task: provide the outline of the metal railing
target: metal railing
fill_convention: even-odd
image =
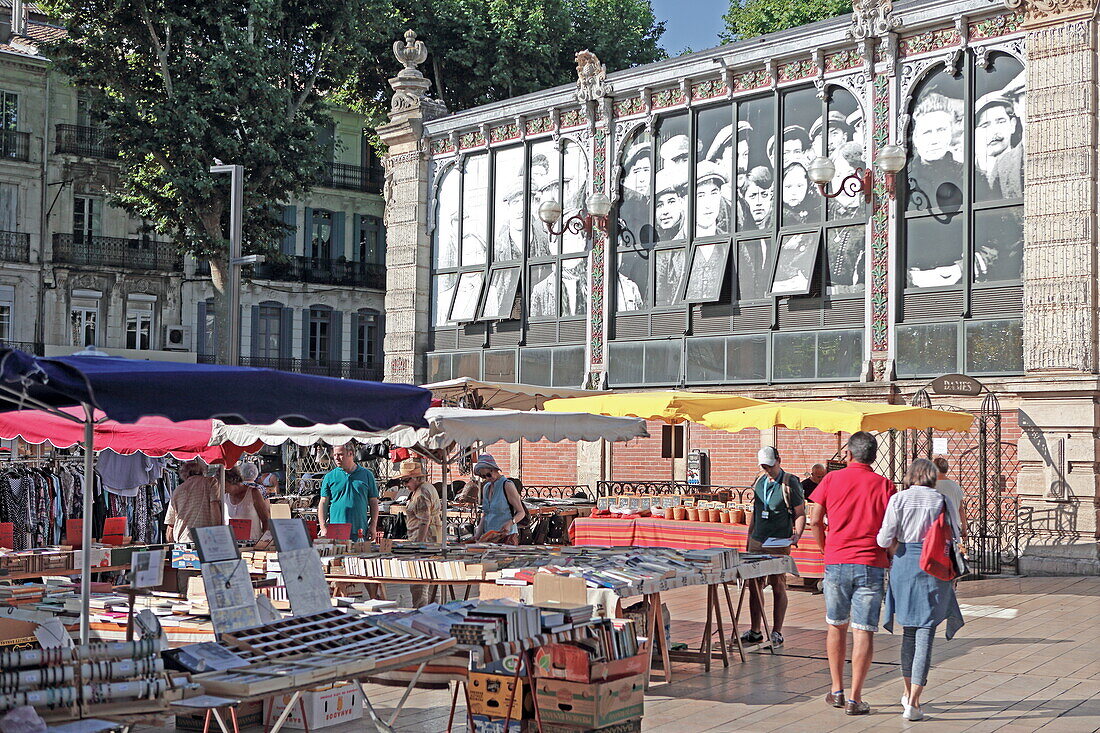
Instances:
[[[677,494],[696,495],[729,495],[728,501],[735,501],[739,503],[746,503],[752,499],[753,487],[717,485],[700,485],[677,481],[598,481],[597,486],[597,497],[607,497],[626,494],[649,495],[653,496]]]
[[[0,339],[0,347],[5,347],[18,349],[30,354],[41,356],[44,351],[44,345],[40,342],[31,342],[7,340]]]
[[[583,498],[594,503],[595,499],[591,486],[585,485],[523,485],[521,493],[524,498],[541,499],[560,499]]]
[[[284,256],[252,267],[252,277],[256,279],[336,285],[358,286],[376,289],[385,289],[386,281],[386,265],[325,258],[302,256]]]
[[[7,262],[19,262],[28,263],[30,259],[30,253],[29,234],[18,232],[0,231],[0,261]]]
[[[30,139],[30,133],[6,129],[0,130],[0,157],[14,160],[25,161],[29,161]]]
[[[382,189],[382,172],[380,168],[332,162],[326,163],[318,181],[318,185],[331,188],[380,194]]]
[[[182,269],[182,258],[176,246],[170,243],[134,238],[133,239],[58,233],[53,237],[53,261],[63,263],[92,266],[105,266],[131,269],[165,271],[178,271]]]
[[[238,364],[241,366],[272,369],[289,372],[367,381],[382,381],[384,368],[380,362],[367,364],[354,361],[320,360],[310,359],[240,356]],[[216,355],[209,354],[200,354],[196,357],[199,363],[217,363]]]
[[[97,127],[83,125],[65,124],[57,124],[56,129],[56,153],[69,153],[83,156],[99,158],[114,158],[118,156],[118,151],[114,145],[105,141],[103,131]]]

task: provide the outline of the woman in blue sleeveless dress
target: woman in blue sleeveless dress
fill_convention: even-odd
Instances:
[[[518,531],[517,526],[527,515],[515,483],[503,475],[493,456],[489,454],[482,454],[473,468],[473,474],[482,481],[481,494],[482,519],[475,535],[480,542],[489,542],[518,545]]]

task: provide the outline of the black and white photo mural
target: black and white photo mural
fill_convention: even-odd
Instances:
[[[524,149],[518,146],[497,151],[494,156],[494,229],[493,262],[507,262],[518,261],[522,254],[525,222],[524,191]]]

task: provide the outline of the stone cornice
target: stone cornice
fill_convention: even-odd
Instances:
[[[1027,30],[1034,30],[1056,25],[1083,20],[1089,20],[1095,17],[1097,12],[1097,0],[1012,0],[1017,4],[1022,5],[1025,11],[1025,20],[1024,25]]]

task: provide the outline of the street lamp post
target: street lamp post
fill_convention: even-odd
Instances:
[[[241,266],[248,264],[259,264],[265,260],[263,255],[242,256],[243,220],[243,166],[218,164],[210,167],[209,171],[213,174],[229,173],[231,182],[230,203],[230,240],[228,264],[228,278],[227,289],[229,321],[228,341],[229,345],[227,362],[232,365],[238,365],[240,360],[240,312]]]

